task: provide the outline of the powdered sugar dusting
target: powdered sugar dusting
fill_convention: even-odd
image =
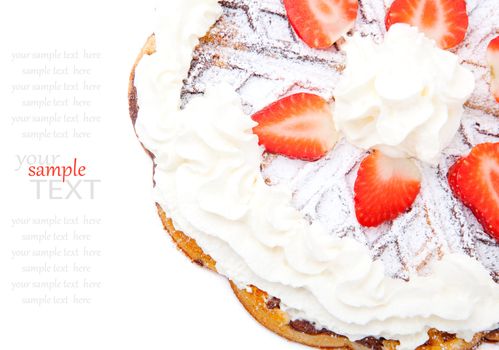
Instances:
[[[370,247],[373,258],[383,260],[388,275],[406,279],[413,270],[424,274],[429,262],[448,252],[463,252],[478,259],[497,279],[499,275],[499,245],[486,234],[468,209],[455,199],[450,190],[446,178],[447,171],[457,157],[468,152],[473,145],[488,141],[499,142],[499,105],[494,102],[488,90],[490,74],[485,64],[485,49],[491,38],[499,32],[499,8],[496,0],[467,1],[470,18],[470,29],[466,40],[454,50],[474,73],[477,83],[477,88],[468,102],[460,131],[451,145],[447,148],[437,166],[419,164],[423,175],[422,190],[411,210],[392,222],[370,229],[363,228],[356,221],[353,205],[353,186],[360,161],[365,153],[342,139],[327,156],[316,162],[304,162],[267,154],[262,164],[262,173],[269,184],[285,184],[293,190],[293,204],[308,220],[320,222],[333,236],[352,237]],[[213,28],[196,51],[189,76],[184,85],[183,98],[184,104],[193,95],[204,93],[206,85],[221,81],[231,83],[241,96],[246,112],[251,114],[278,98],[295,91],[312,91],[333,102],[332,94],[344,67],[345,59],[340,43],[327,50],[310,49],[298,39],[290,27],[281,0],[240,0],[221,2],[224,8],[224,15]],[[353,30],[381,41],[384,34],[385,2],[377,0],[360,0],[358,20]]]
[[[481,110],[488,114],[499,116],[499,104],[495,102],[489,90],[490,74],[490,70],[486,63],[486,52],[488,44],[495,36],[499,35],[499,2],[496,0],[476,0],[468,3],[469,19],[469,29],[465,41],[456,48],[455,51],[459,57],[463,59],[465,65],[469,67],[473,72],[475,76],[476,86],[474,93],[466,105]]]

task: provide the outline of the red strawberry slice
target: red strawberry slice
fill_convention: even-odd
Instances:
[[[284,0],[284,3],[288,18],[291,25],[299,37],[309,46],[313,48],[327,48],[333,45],[339,39],[347,33],[354,25],[358,9],[358,0]]]
[[[487,61],[491,71],[491,91],[496,101],[499,102],[499,35],[489,43],[487,50]]]
[[[331,109],[327,102],[319,96],[308,93],[297,93],[281,99],[271,104],[252,116],[253,120],[259,123],[252,131],[259,137],[259,144],[264,146],[268,152],[281,154],[293,158],[312,161],[319,159],[331,150],[338,138],[333,122]]]
[[[440,48],[447,49],[455,46],[464,40],[468,27],[468,16],[466,10],[466,4],[465,0],[395,0],[388,11],[385,23],[388,30],[390,26],[396,23],[406,23],[417,27],[429,37],[435,40]]]
[[[499,142],[497,143],[483,143],[473,148],[469,155],[462,160],[457,168],[454,187],[456,188],[456,196],[461,199],[463,203],[470,208],[487,233],[499,241]]]
[[[391,16],[390,12],[391,8],[390,7],[387,11],[385,18],[385,28],[388,30],[391,26],[392,22],[391,24]]]
[[[460,191],[457,185],[457,174],[465,158],[461,157],[450,167],[448,173],[447,177],[448,179],[449,185],[452,191],[458,199],[461,199]]]
[[[400,158],[391,158],[386,156],[379,151],[375,151],[363,160],[360,165],[354,187],[354,197],[356,217],[359,223],[364,226],[371,227],[375,227],[386,221],[394,219],[409,209],[415,200],[420,190],[421,182],[421,173],[412,160]]]

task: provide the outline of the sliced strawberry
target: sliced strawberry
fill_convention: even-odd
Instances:
[[[358,9],[358,0],[284,0],[284,3],[288,18],[291,25],[299,37],[309,46],[313,48],[327,48],[333,45],[339,39],[347,33],[354,25]]]
[[[387,28],[396,23],[406,23],[417,27],[429,37],[435,40],[440,48],[447,49],[455,46],[464,40],[468,27],[468,16],[466,10],[466,4],[465,0],[395,0],[388,11],[385,21]]]
[[[461,165],[462,165],[463,161],[466,158],[462,157],[461,157],[450,167],[448,173],[447,177],[448,179],[449,185],[455,196],[459,199],[461,199],[460,191],[457,185],[457,174]]]
[[[371,227],[377,226],[388,220],[392,220],[409,209],[415,200],[420,190],[421,178],[420,171],[412,161],[408,159],[387,157],[379,151],[375,151],[363,160],[358,171],[354,187],[354,197],[356,217],[359,223],[364,226]]]
[[[391,16],[390,12],[391,8],[390,7],[387,11],[385,18],[385,26],[387,30],[390,28],[392,23],[391,22]]]
[[[497,143],[485,143],[475,146],[468,156],[463,159],[457,170],[455,177],[455,186],[457,190],[457,195],[465,205],[469,207],[483,227],[486,232],[499,241],[499,142]]]
[[[489,43],[487,50],[487,61],[491,71],[491,91],[496,101],[499,102],[499,35]]]
[[[337,140],[338,136],[334,126],[331,109],[327,102],[319,96],[308,93],[298,93],[276,101],[255,114],[251,117],[260,124],[253,128],[253,132],[258,135],[260,145],[264,145],[268,152],[281,154],[293,158],[312,161],[319,159],[331,150]]]

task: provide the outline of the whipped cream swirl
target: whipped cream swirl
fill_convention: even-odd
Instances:
[[[433,40],[429,39],[415,27],[404,24],[394,24],[388,31],[382,44],[377,45],[368,37],[364,38],[357,34],[348,39],[344,48],[347,54],[347,66],[335,92],[334,116],[337,129],[343,132],[349,142],[363,149],[376,148],[393,157],[414,157],[428,163],[436,163],[444,147],[448,146],[460,126],[464,103],[470,96],[474,88],[474,78],[471,72],[460,65],[458,56],[448,51],[438,48]]]
[[[293,319],[303,318],[355,340],[369,335],[401,340],[401,349],[412,349],[426,340],[428,328],[434,327],[468,338],[478,331],[496,328],[499,320],[499,288],[478,261],[462,254],[447,254],[435,264],[429,276],[412,276],[409,282],[386,277],[382,262],[372,260],[366,247],[352,239],[331,237],[319,224],[309,224],[291,204],[291,192],[285,187],[268,187],[260,175],[262,149],[251,129],[255,124],[243,111],[239,97],[232,87],[224,84],[209,87],[204,95],[193,98],[184,109],[180,109],[181,80],[187,75],[192,51],[197,43],[197,38],[203,35],[222,13],[216,0],[173,0],[159,13],[162,17],[157,32],[157,53],[143,58],[136,71],[136,83],[140,108],[136,126],[139,137],[146,147],[154,153],[156,163],[154,196],[173,220],[175,227],[195,239],[201,248],[215,259],[217,270],[241,286],[254,285],[281,299],[281,305]]]

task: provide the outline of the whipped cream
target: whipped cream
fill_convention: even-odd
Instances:
[[[332,237],[317,223],[310,225],[291,204],[291,192],[283,186],[267,187],[260,174],[262,151],[252,130],[255,123],[243,111],[239,97],[233,88],[225,84],[208,87],[204,95],[195,97],[181,110],[180,105],[181,82],[187,75],[193,49],[198,41],[222,13],[216,0],[171,0],[164,10],[160,8],[160,26],[156,32],[157,53],[144,57],[137,68],[135,81],[140,108],[136,126],[137,132],[145,147],[154,153],[156,162],[154,195],[156,200],[173,220],[175,227],[195,239],[202,249],[217,261],[216,269],[240,286],[254,285],[281,299],[281,305],[293,319],[303,318],[355,340],[371,335],[401,340],[401,349],[413,349],[427,339],[427,329],[434,327],[469,339],[475,332],[497,328],[499,320],[499,288],[479,262],[463,254],[446,254],[443,259],[433,264],[431,273],[426,276],[412,275],[409,282],[386,277],[381,261],[372,261],[368,249],[353,239]]]
[[[436,163],[443,149],[448,146],[460,126],[464,103],[474,90],[474,78],[472,73],[459,64],[459,57],[448,51],[438,48],[433,40],[429,39],[415,27],[404,24],[394,24],[388,31],[382,44],[377,45],[369,38],[357,34],[348,39],[344,48],[347,54],[347,63],[344,74],[335,90],[335,99],[334,116],[337,129],[343,132],[349,142],[363,149],[377,148],[391,157],[413,157],[428,163]]]

